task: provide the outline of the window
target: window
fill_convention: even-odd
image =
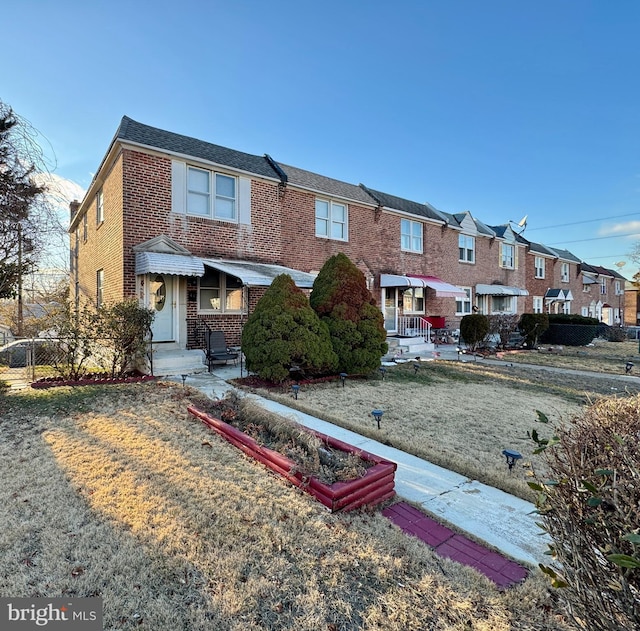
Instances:
[[[204,276],[199,279],[199,311],[232,312],[241,313],[244,308],[242,281],[234,276],[231,276],[210,268],[206,268]]]
[[[533,313],[543,313],[543,297],[539,296],[534,296],[533,299]]]
[[[501,261],[500,265],[504,268],[515,269],[515,247],[514,245],[502,243],[501,246]]]
[[[562,263],[561,270],[561,281],[564,282],[569,282],[569,264],[567,263]]]
[[[403,313],[424,313],[424,288],[409,288],[411,289],[404,290],[402,295],[403,305]]]
[[[587,307],[582,307],[581,310],[581,315],[585,317],[588,317],[589,315],[589,308]]]
[[[540,279],[545,279],[545,258],[536,256],[535,259],[535,278]]]
[[[621,288],[621,282],[617,280],[615,282],[615,295],[621,295],[624,293]]]
[[[471,297],[471,288],[467,287],[462,287],[466,294],[466,297],[456,297],[456,315],[465,315],[470,314],[472,310]]]
[[[515,311],[514,306],[515,302],[513,296],[492,296],[491,299],[492,303],[491,308],[492,313],[514,313]]]
[[[606,295],[607,293],[607,287],[606,278],[602,276],[600,283],[600,291],[601,295]]]
[[[103,304],[103,298],[104,276],[104,269],[98,269],[96,275],[96,305],[99,309]]]
[[[88,238],[88,215],[85,211],[85,213],[83,216],[83,242],[86,243]]]
[[[316,236],[338,240],[347,241],[347,207],[343,204],[333,202],[326,200],[317,199],[315,205],[315,214]]]
[[[193,167],[187,167],[187,213],[192,215],[232,221],[237,221],[237,187],[236,178]]]
[[[459,262],[475,263],[475,237],[460,234],[459,237]]]
[[[413,252],[422,253],[423,249],[423,228],[421,223],[405,219],[401,219],[401,250]]]
[[[98,225],[104,222],[104,204],[103,193],[101,189],[96,196],[96,222]]]
[[[562,303],[562,313],[565,314],[570,314],[571,312],[571,301],[566,301]]]

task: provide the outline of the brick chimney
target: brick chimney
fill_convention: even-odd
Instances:
[[[71,222],[74,218],[78,211],[80,206],[80,202],[79,201],[74,199],[74,200],[69,203]]]

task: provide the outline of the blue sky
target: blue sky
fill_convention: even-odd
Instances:
[[[136,0],[106,2],[23,0],[3,6],[2,69],[0,76],[0,98],[29,120],[50,144],[57,161],[56,174],[87,187],[124,114],[145,123],[255,154],[267,153],[282,162],[417,201],[426,201],[449,213],[468,211],[484,222],[494,226],[529,215],[525,238],[568,250],[589,263],[609,267],[627,261],[621,272],[630,279],[638,268],[627,256],[640,238],[640,43],[640,2],[573,0],[504,1],[482,0],[363,1],[211,0],[173,2]]]

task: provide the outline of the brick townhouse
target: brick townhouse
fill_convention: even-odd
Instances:
[[[611,298],[623,278],[610,270],[585,265],[570,253],[527,242],[511,225],[487,226],[468,212],[451,214],[361,185],[350,184],[277,162],[268,155],[256,156],[141,124],[125,116],[82,202],[71,203],[71,288],[78,306],[84,299],[98,304],[133,297],[154,310],[153,336],[158,368],[164,356],[166,370],[186,370],[202,366],[202,332],[207,328],[225,331],[229,343],[237,346],[245,319],[276,275],[288,272],[300,288],[309,291],[316,273],[331,255],[344,252],[362,272],[383,313],[388,334],[423,335],[430,326],[456,328],[467,313],[579,312],[612,322],[621,309]]]

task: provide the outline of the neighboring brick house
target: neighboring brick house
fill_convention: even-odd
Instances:
[[[519,313],[536,308],[531,296],[543,298],[543,310],[550,311],[549,289],[565,289],[563,310],[568,311],[581,288],[579,262],[572,254],[529,243],[508,225],[489,227],[468,213],[453,214],[362,186],[350,184],[276,162],[269,155],[255,156],[145,125],[124,117],[82,203],[71,203],[71,257],[72,293],[79,305],[84,299],[99,304],[131,297],[154,309],[153,338],[156,350],[182,362],[183,370],[202,364],[202,333],[206,327],[225,330],[228,343],[237,345],[247,316],[278,272],[290,274],[298,286],[308,291],[318,270],[330,256],[343,251],[362,272],[384,315],[388,334],[406,333],[425,322],[457,328],[462,317],[476,310],[485,313]],[[538,257],[545,259],[545,277],[541,280],[533,272]],[[604,277],[602,269],[587,273],[597,279]],[[605,313],[604,301],[593,313]],[[565,264],[569,267],[569,281],[564,280]]]

